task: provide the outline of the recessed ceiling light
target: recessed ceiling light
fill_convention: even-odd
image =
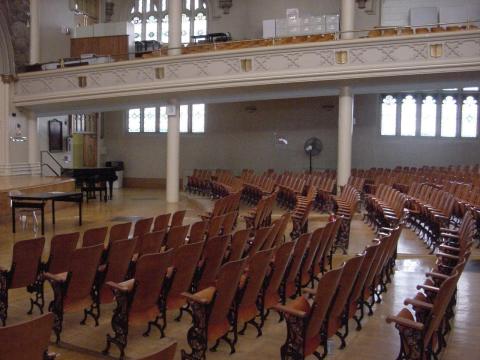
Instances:
[[[479,89],[479,87],[467,87],[463,88],[463,91],[478,91]]]
[[[446,89],[441,89],[444,91],[458,91],[458,88],[444,88]]]

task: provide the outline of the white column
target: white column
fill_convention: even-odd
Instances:
[[[171,101],[170,104],[175,107],[175,115],[168,115],[168,122],[167,145],[166,179],[166,199],[168,203],[175,203],[179,201],[179,166],[180,136],[180,107],[176,101]]]
[[[40,63],[40,32],[39,21],[38,4],[38,0],[30,0],[30,64]]]
[[[350,87],[347,86],[340,88],[339,105],[338,148],[337,171],[337,186],[342,186],[346,185],[351,173],[352,140],[353,126],[353,105],[354,107],[352,91]]]
[[[182,28],[181,30],[182,22],[182,0],[169,0],[168,3],[169,25],[169,32],[168,55],[181,55],[181,36]]]
[[[10,96],[10,86],[7,78],[2,76],[2,78],[0,81],[0,164],[7,164],[9,161],[9,132],[10,106],[9,102]]]
[[[35,113],[31,111],[27,113],[28,141],[28,160],[31,166],[40,164],[40,153],[38,139],[38,133],[37,118]]]
[[[341,12],[340,19],[341,25],[340,29],[342,33],[341,34],[341,39],[351,39],[355,36],[353,32],[355,24],[354,20],[355,12],[355,0],[341,0]]]

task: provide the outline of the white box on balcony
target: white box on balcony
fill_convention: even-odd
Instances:
[[[114,23],[102,23],[94,25],[94,36],[109,36],[128,35],[133,34],[133,25],[129,22],[116,22]]]
[[[269,20],[263,20],[263,37],[264,39],[269,38],[274,38],[276,35],[276,23],[275,19],[271,19]]]
[[[445,7],[440,8],[439,19],[440,23],[447,24],[453,24],[464,23],[468,21],[469,13],[467,7],[463,6],[451,6]]]
[[[325,31],[330,33],[333,32],[337,32],[340,30],[339,27],[339,15],[337,14],[333,15],[325,15]]]
[[[93,37],[93,26],[85,26],[81,27],[73,27],[70,34],[71,38],[86,38]]]
[[[409,16],[410,20],[410,26],[419,26],[434,25],[438,24],[439,18],[438,11],[437,7],[420,7],[418,8],[410,8]]]

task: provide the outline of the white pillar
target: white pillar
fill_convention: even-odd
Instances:
[[[175,107],[175,115],[168,115],[168,122],[167,145],[166,179],[166,199],[168,203],[175,203],[179,201],[179,166],[180,136],[180,108],[176,101],[171,101],[170,104]]]
[[[0,83],[0,164],[7,164],[9,161],[9,145],[10,115],[10,86],[7,76],[2,76]]]
[[[340,19],[341,25],[340,29],[341,33],[341,39],[353,39],[354,35],[353,31],[355,24],[354,20],[355,12],[355,0],[341,0],[341,12]]]
[[[38,0],[30,0],[30,64],[40,63],[40,32],[39,21],[38,4]]]
[[[339,105],[338,148],[337,171],[337,186],[342,186],[346,185],[351,173],[352,140],[353,126],[353,105],[354,107],[352,91],[350,87],[347,86],[340,88]]]
[[[169,32],[168,55],[181,55],[181,38],[182,28],[181,30],[182,22],[182,0],[169,0],[168,3],[169,25]]]
[[[28,112],[27,115],[28,139],[28,160],[32,168],[33,165],[37,166],[40,162],[40,153],[38,139],[38,133],[37,118],[35,112]]]

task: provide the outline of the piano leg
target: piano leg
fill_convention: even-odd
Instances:
[[[108,181],[109,187],[109,197],[111,201],[113,197],[113,181],[111,180]]]

